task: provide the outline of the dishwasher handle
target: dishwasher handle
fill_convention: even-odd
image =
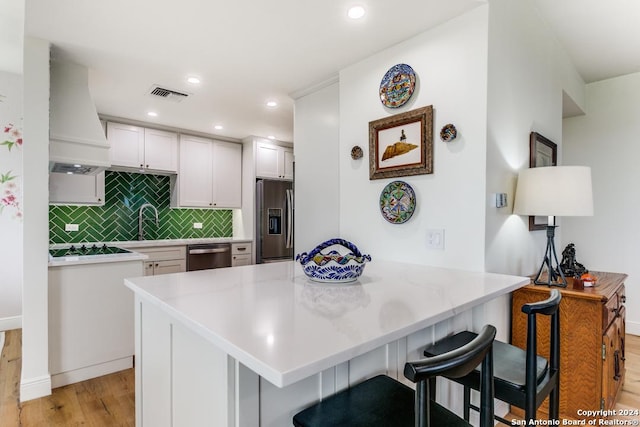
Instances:
[[[227,247],[223,247],[225,248],[216,248],[194,249],[190,249],[189,251],[189,255],[207,254],[216,253],[220,253],[229,252],[231,248]]]

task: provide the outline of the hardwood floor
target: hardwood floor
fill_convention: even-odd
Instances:
[[[134,426],[135,422],[134,373],[132,369],[71,385],[54,389],[51,396],[19,403],[19,388],[21,368],[21,330],[13,330],[6,333],[0,361],[0,427],[17,427],[94,426],[98,427],[125,426]],[[626,354],[626,373],[624,386],[615,409],[629,409],[640,410],[640,336],[627,335]],[[625,418],[640,421],[639,416]]]
[[[0,427],[14,427],[97,426],[135,426],[134,370],[131,369],[102,377],[54,389],[52,395],[22,403],[19,402],[19,388],[21,368],[21,330],[6,331],[5,344],[0,361]]]

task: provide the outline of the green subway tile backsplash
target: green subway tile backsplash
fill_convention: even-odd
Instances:
[[[144,209],[145,225],[145,240],[223,237],[232,237],[232,210],[194,209],[170,209],[170,177],[166,176],[107,171],[105,177],[105,188],[106,198],[104,206],[85,206],[53,205],[49,206],[49,243],[69,243],[138,240],[138,209],[145,203],[150,203],[158,209],[160,224],[156,227],[152,209]],[[79,232],[65,232],[65,224],[79,224]],[[203,224],[202,230],[193,228],[193,222],[199,222]]]

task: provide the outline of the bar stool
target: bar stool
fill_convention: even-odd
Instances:
[[[494,344],[494,364],[495,398],[525,410],[525,421],[536,419],[536,410],[549,395],[549,419],[558,420],[559,414],[560,322],[558,309],[561,298],[560,292],[554,288],[547,300],[522,305],[522,312],[527,313],[527,340],[526,351],[512,345],[496,340]],[[424,354],[429,357],[440,355],[475,339],[476,333],[465,331],[441,340],[425,349]],[[550,329],[550,361],[537,355],[536,314],[551,316]],[[479,410],[470,401],[470,389],[479,390],[481,369],[478,367],[468,375],[452,380],[464,385],[464,419],[469,421],[469,409]],[[511,426],[511,422],[495,415],[495,419]]]
[[[482,374],[480,379],[481,399],[480,411],[481,427],[493,427],[493,378],[492,345],[497,330],[491,325],[486,325],[473,340],[461,347],[440,355],[415,362],[405,363],[404,376],[416,384],[416,393],[409,387],[385,375],[376,376],[327,398],[295,415],[293,419],[294,427],[370,427],[409,426],[424,427],[462,426],[469,427],[469,423],[435,402],[430,389],[430,379],[440,376],[454,378],[467,375],[482,363]]]

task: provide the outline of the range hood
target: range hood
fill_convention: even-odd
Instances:
[[[90,175],[94,175],[111,166],[110,157],[110,148],[89,91],[88,82],[88,71],[86,67],[76,64],[57,61],[51,61],[50,67],[50,79],[49,168],[50,172],[70,173]]]

